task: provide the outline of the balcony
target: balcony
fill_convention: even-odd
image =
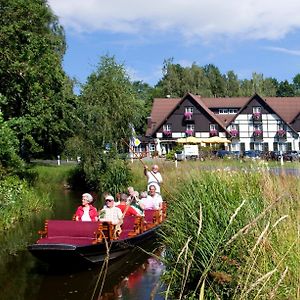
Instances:
[[[163,130],[163,136],[166,137],[171,137],[172,135],[172,131],[170,130]]]
[[[262,116],[261,112],[254,112],[252,115],[252,117],[253,121],[257,122],[261,122],[262,120]]]
[[[186,130],[185,132],[186,136],[193,136],[194,132],[193,130]]]
[[[211,137],[218,136],[218,130],[210,130],[209,134],[210,136]]]
[[[279,129],[276,134],[279,139],[286,139],[287,135],[285,130],[281,129]]]
[[[259,129],[253,131],[253,135],[254,139],[262,139],[263,137],[263,131],[261,130],[257,130]]]
[[[184,119],[187,120],[192,120],[193,113],[191,112],[185,112],[184,115]]]
[[[233,130],[229,130],[231,131],[229,132],[232,137],[235,138],[239,138],[239,131],[236,129],[231,129]]]

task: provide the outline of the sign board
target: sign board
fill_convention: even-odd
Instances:
[[[197,156],[198,158],[199,154],[198,145],[184,145],[184,153],[186,157],[189,156]]]
[[[137,138],[135,138],[134,141],[134,146],[137,147],[141,144],[141,141]]]

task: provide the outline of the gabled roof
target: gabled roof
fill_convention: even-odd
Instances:
[[[146,136],[150,136],[154,134],[162,125],[165,121],[174,111],[177,107],[179,105],[189,96],[200,106],[206,111],[209,116],[216,121],[221,128],[225,131],[227,131],[225,126],[223,122],[210,110],[202,100],[200,96],[195,95],[188,93],[181,98],[155,98],[153,104],[151,114],[151,119],[152,123],[150,128],[147,127]]]
[[[175,110],[177,106],[181,104],[187,96],[191,96],[198,104],[200,106],[226,131],[226,127],[232,122],[233,122],[246,105],[253,99],[257,97],[266,103],[268,107],[282,119],[288,125],[296,119],[300,112],[300,97],[267,97],[263,98],[256,94],[251,97],[214,98],[209,98],[203,97],[189,93],[187,93],[183,98],[156,98],[153,103],[151,115],[152,119],[152,124],[151,128],[148,128],[146,134],[148,136],[153,135],[155,132]],[[218,108],[235,108],[239,109],[238,113],[234,115],[216,115],[210,110]]]
[[[269,106],[273,108],[274,112],[280,116],[286,123],[291,123],[298,115],[300,111],[300,97],[267,97],[266,96],[265,101]]]
[[[152,123],[150,128],[147,128],[146,135],[147,136],[149,136],[153,134],[160,125],[162,121],[166,119],[170,113],[172,111],[175,109],[181,100],[180,98],[155,98],[153,102],[151,114],[151,123]]]

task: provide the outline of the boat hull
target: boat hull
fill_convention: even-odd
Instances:
[[[122,240],[114,240],[108,243],[104,243],[85,245],[76,245],[60,243],[58,244],[40,244],[38,243],[28,246],[28,250],[36,257],[40,260],[50,264],[54,264],[58,265],[65,264],[91,264],[100,263],[106,260],[112,260],[123,256],[127,254],[135,247],[140,247],[145,242],[151,240],[155,241],[157,231],[160,225],[157,226],[142,233],[136,236]]]

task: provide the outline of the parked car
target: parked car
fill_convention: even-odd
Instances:
[[[298,151],[286,151],[283,155],[283,159],[286,161],[299,161],[299,155]]]
[[[280,160],[282,155],[280,151],[270,151],[269,156],[270,159],[279,161]]]
[[[262,156],[263,152],[264,151],[256,150],[247,150],[246,152],[245,150],[243,155],[244,157],[255,158],[253,159],[260,158]]]

